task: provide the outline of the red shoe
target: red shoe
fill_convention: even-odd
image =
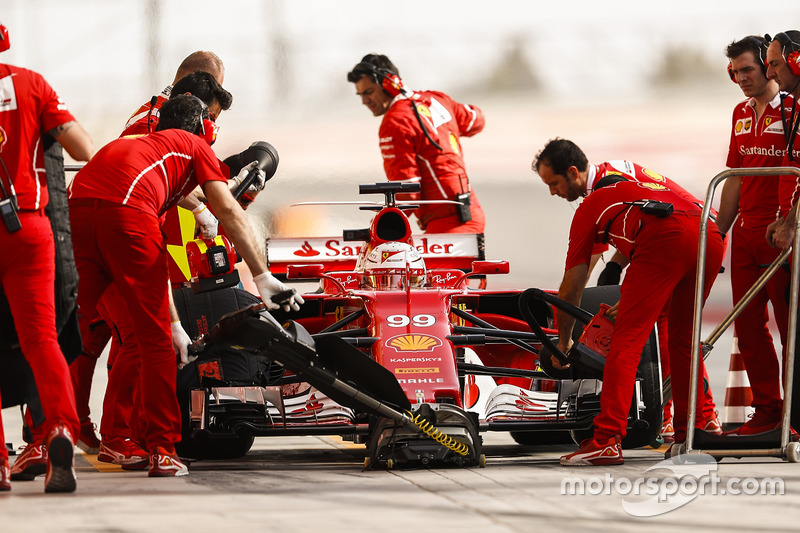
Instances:
[[[36,476],[41,475],[46,473],[48,460],[47,448],[42,443],[36,444],[27,444],[22,452],[15,460],[10,470],[10,479],[13,481],[29,481],[34,480]]]
[[[673,443],[675,439],[674,438],[674,429],[672,417],[664,420],[659,436],[660,435],[664,443]]]
[[[752,435],[771,431],[781,427],[780,413],[766,413],[762,410],[756,410],[746,423],[736,429],[726,432],[725,435]]]
[[[147,467],[148,463],[148,453],[132,440],[112,437],[107,437],[101,441],[98,457],[98,461],[120,465],[127,469],[143,469]]]
[[[697,429],[701,429],[707,433],[718,435],[723,435],[721,424],[718,417],[718,413],[719,412],[715,411],[713,417],[706,421],[705,425],[696,425]]]
[[[188,468],[177,456],[174,452],[170,454],[164,447],[156,447],[156,451],[149,456],[149,477],[160,477],[183,476],[188,475]]]
[[[560,464],[566,466],[596,466],[619,465],[624,463],[620,442],[621,438],[617,435],[603,442],[599,442],[594,439],[588,439],[582,442],[579,450],[571,454],[565,455],[560,458]]]
[[[10,474],[10,469],[8,464],[8,460],[7,458],[2,461],[0,465],[0,491],[11,491]]]
[[[57,424],[51,431],[47,439],[48,460],[45,484],[45,492],[74,492],[76,488],[76,474],[73,463],[74,449],[74,441],[68,428],[63,424]]]
[[[100,441],[97,436],[96,431],[96,425],[92,423],[91,419],[88,418],[81,422],[80,434],[76,445],[87,454],[98,454],[100,445]]]

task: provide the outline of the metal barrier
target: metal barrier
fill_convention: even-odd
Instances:
[[[703,352],[710,349],[710,345],[701,346],[700,341],[702,318],[703,290],[704,286],[708,223],[714,193],[719,183],[728,178],[739,176],[769,176],[794,175],[800,178],[800,169],[793,167],[755,167],[749,168],[728,169],[716,175],[709,184],[704,207],[701,215],[693,322],[692,355],[690,373],[689,402],[687,421],[686,441],[682,450],[678,448],[678,453],[705,453],[719,458],[724,457],[764,456],[779,457],[790,462],[800,462],[800,443],[790,442],[792,387],[795,351],[798,298],[798,289],[800,278],[800,216],[797,217],[792,253],[793,266],[791,279],[789,319],[784,372],[784,395],[780,444],[780,448],[740,448],[736,449],[719,447],[693,450],[695,430],[697,391],[700,361]],[[750,298],[759,284],[763,285],[776,270],[779,263],[776,259],[771,269],[757,281],[745,297]],[[720,327],[727,328],[743,306],[737,305]],[[721,332],[719,328],[711,338],[716,340]],[[730,437],[719,437],[719,441],[734,440]],[[782,256],[788,256],[788,252],[783,252]],[[745,437],[734,437],[740,439]]]

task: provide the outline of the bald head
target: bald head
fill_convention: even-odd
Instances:
[[[222,85],[224,77],[224,66],[221,59],[215,54],[209,51],[196,51],[185,58],[178,68],[175,78],[173,81],[173,85],[186,76],[195,72],[202,71],[209,72]]]

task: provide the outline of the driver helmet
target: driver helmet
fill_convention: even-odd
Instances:
[[[364,283],[367,287],[380,290],[395,289],[402,289],[407,287],[423,287],[426,281],[426,270],[424,261],[417,249],[407,243],[389,242],[378,245],[368,253],[364,265]]]

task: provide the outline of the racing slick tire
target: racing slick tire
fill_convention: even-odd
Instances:
[[[657,348],[658,343],[654,329],[643,349],[637,375],[640,379],[642,400],[644,407],[642,417],[629,424],[627,434],[622,441],[622,447],[627,449],[640,447],[648,445],[656,439],[661,428],[663,415],[660,365]],[[615,285],[610,286],[588,287],[584,292],[580,307],[593,314],[599,311],[601,302],[612,305],[619,301],[619,286]],[[593,429],[569,431],[574,441],[578,446],[584,440],[592,437]],[[573,341],[577,342],[581,333],[581,328],[575,328],[573,335]],[[636,405],[631,405],[631,415],[636,415]]]
[[[213,347],[178,371],[176,390],[181,413],[182,429],[182,441],[176,444],[176,451],[180,457],[198,459],[222,460],[239,458],[246,454],[253,445],[254,435],[245,429],[237,429],[220,421],[218,428],[208,429],[193,433],[190,420],[190,396],[193,389],[221,386],[265,386],[280,372],[279,366],[273,364],[263,356],[241,353],[235,350]],[[243,290],[235,288],[225,288],[196,294],[188,287],[173,290],[174,301],[185,330],[193,339],[206,332],[226,314],[259,302],[259,298]]]

